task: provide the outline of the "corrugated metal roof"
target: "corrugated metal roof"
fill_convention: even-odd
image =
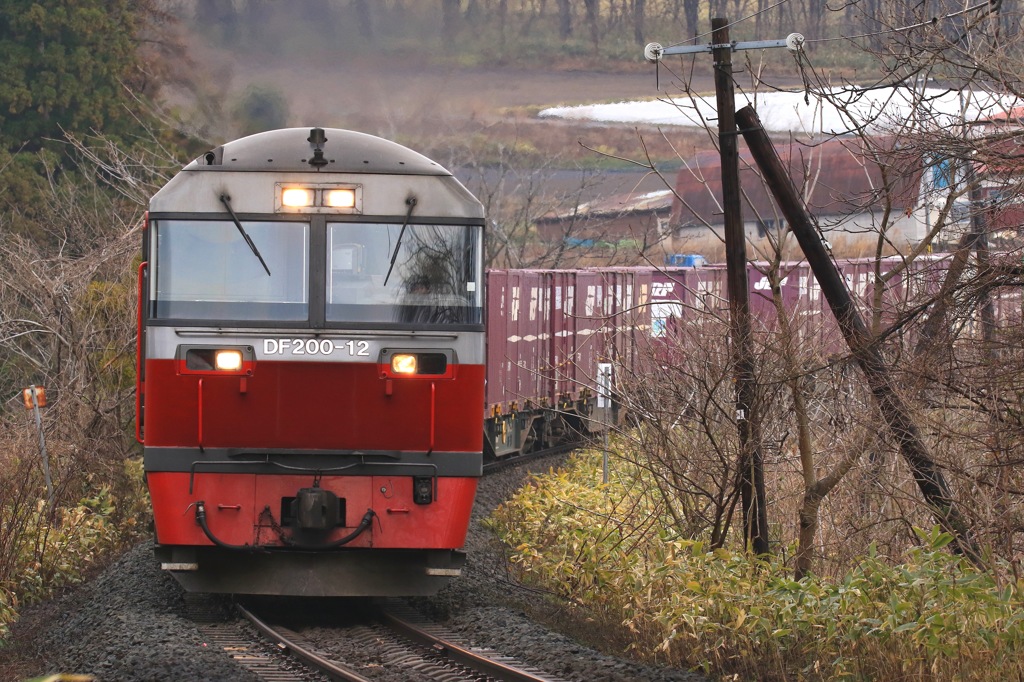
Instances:
[[[920,157],[899,149],[891,138],[870,138],[864,139],[834,139],[814,144],[794,142],[776,147],[780,157],[803,196],[809,210],[817,216],[835,216],[875,209],[890,200],[892,211],[913,211],[918,203],[922,170]],[[717,150],[699,153],[679,170],[676,180],[677,199],[671,190],[604,197],[581,203],[573,210],[548,212],[538,218],[537,222],[557,222],[577,218],[609,217],[662,211],[672,207],[672,225],[721,224],[721,161]],[[774,217],[774,203],[761,180],[749,151],[743,150],[741,154],[740,182],[744,193],[743,208],[745,220]]]
[[[617,216],[631,214],[663,211],[667,212],[673,205],[674,197],[673,190],[665,189],[641,194],[630,194],[599,198],[594,200],[578,204],[575,209],[566,211],[551,211],[539,217],[537,222],[556,222],[574,218],[592,218]]]
[[[780,158],[803,197],[810,212],[816,216],[841,215],[875,209],[889,200],[894,211],[908,211],[917,206],[922,169],[920,157],[903,152],[889,138],[833,139],[814,145],[797,143],[776,146]],[[712,224],[721,224],[721,161],[718,151],[701,153],[679,171],[677,178],[677,192],[681,200],[673,204],[672,225],[700,224],[705,221]],[[740,153],[740,182],[744,195],[743,203],[744,219],[770,218],[775,215],[774,203],[755,169],[749,150]]]

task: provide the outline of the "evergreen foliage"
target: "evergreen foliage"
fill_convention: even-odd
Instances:
[[[3,148],[11,152],[40,150],[47,139],[61,139],[64,131],[125,133],[135,121],[126,116],[127,87],[137,76],[140,65],[137,58],[135,37],[140,26],[139,3],[128,0],[82,0],[72,3],[49,0],[11,0],[0,4],[0,59],[5,66],[0,72],[0,99],[5,105],[0,111],[0,138]]]
[[[233,110],[233,114],[240,127],[240,134],[247,135],[287,126],[289,108],[287,99],[277,89],[255,86],[248,89]]]
[[[0,72],[0,229],[80,256],[96,238],[82,225],[53,225],[54,199],[73,199],[82,212],[99,213],[117,192],[105,197],[122,169],[104,168],[86,149],[90,144],[125,155],[157,154],[165,158],[179,153],[187,141],[155,117],[149,104],[164,80],[174,80],[184,64],[183,49],[172,37],[174,21],[158,8],[158,0],[86,0],[70,3],[53,0],[10,0],[0,4],[0,59],[5,66]],[[149,168],[135,166],[136,183],[148,181]]]

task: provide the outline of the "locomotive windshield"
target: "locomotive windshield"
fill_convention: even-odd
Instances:
[[[408,224],[400,240],[402,224],[349,222],[242,220],[244,229],[266,261],[270,275],[232,220],[154,219],[152,228],[155,250],[150,259],[153,276],[151,318],[157,320],[239,322],[281,322],[339,327],[348,324],[442,325],[482,323],[481,226]]]
[[[438,324],[481,323],[481,289],[478,269],[480,228],[448,225],[407,225],[403,234],[401,224],[382,224],[330,223],[328,229],[327,322],[351,321],[356,322]]]
[[[307,320],[309,296],[308,282],[309,224],[290,222],[246,221],[245,230],[266,260],[271,277],[232,221],[206,221],[164,220],[156,224],[155,295],[153,317],[167,319],[228,320],[275,320],[296,321]]]

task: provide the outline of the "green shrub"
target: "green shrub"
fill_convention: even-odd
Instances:
[[[489,523],[511,547],[524,579],[578,602],[611,627],[628,629],[640,656],[721,676],[738,675],[743,679],[1019,679],[1024,673],[1024,606],[1019,583],[1001,584],[993,575],[979,572],[944,548],[952,538],[936,529],[917,532],[921,544],[900,563],[889,562],[873,550],[839,580],[809,577],[797,582],[780,560],[762,561],[746,554],[722,549],[710,550],[703,542],[679,538],[643,492],[642,475],[621,467],[607,487],[601,485],[600,456],[589,454],[574,458],[568,469],[540,476],[496,512]]]

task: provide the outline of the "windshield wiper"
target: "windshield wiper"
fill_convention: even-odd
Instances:
[[[395,264],[399,251],[404,233],[408,225],[413,211],[417,203],[417,199],[415,195],[409,195],[406,200],[408,208],[404,221],[397,239],[395,247],[390,259],[390,264],[384,282],[384,286],[386,286]]]
[[[226,208],[238,230],[254,254],[259,260],[266,272],[268,276],[272,275],[264,259],[233,210],[230,203],[230,197],[226,194],[221,194],[219,198]]]

